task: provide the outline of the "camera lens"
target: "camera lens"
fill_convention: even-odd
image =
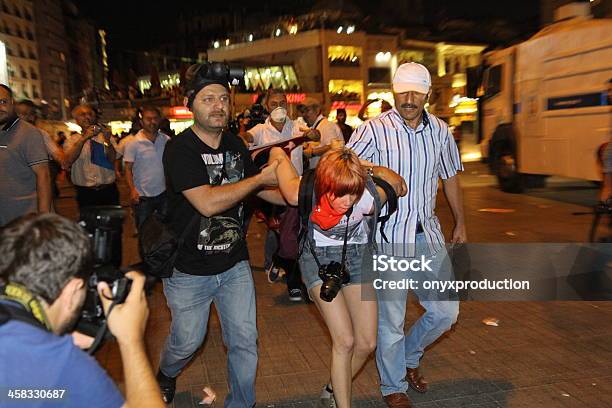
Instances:
[[[321,299],[327,302],[331,302],[336,296],[341,288],[341,286],[339,282],[333,279],[330,279],[322,283],[320,294]]]

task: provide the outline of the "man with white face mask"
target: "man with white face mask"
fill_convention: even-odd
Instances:
[[[269,89],[264,100],[264,106],[270,114],[264,123],[255,126],[247,132],[246,140],[256,146],[283,141],[298,136],[310,136],[303,133],[305,129],[300,129],[299,125],[289,118],[287,114],[287,108],[288,104],[286,94],[281,90]],[[287,283],[289,300],[297,302],[302,300],[302,286],[300,274],[291,263],[283,262],[276,254],[280,256],[282,250],[279,246],[279,235],[271,229],[267,232],[264,250],[264,265],[269,281],[273,282],[278,279],[280,265],[287,273]],[[291,161],[300,176],[303,171],[303,148],[300,144],[291,151]],[[273,214],[279,215],[279,207],[268,211],[268,218]],[[260,161],[254,157],[254,162]],[[281,223],[284,218],[281,214]],[[315,135],[311,138],[316,139]]]
[[[264,123],[255,126],[247,132],[247,140],[252,143],[255,147],[264,144],[283,141],[296,136],[301,136],[303,132],[299,128],[287,115],[287,108],[288,104],[286,94],[281,90],[269,89],[264,100],[264,106],[270,114]],[[291,161],[301,176],[303,169],[303,149],[301,145],[291,151]]]

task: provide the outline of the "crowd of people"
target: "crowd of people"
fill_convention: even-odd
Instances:
[[[351,407],[352,380],[374,351],[380,376],[380,391],[388,407],[411,407],[407,388],[426,393],[427,383],[418,370],[423,351],[455,323],[460,309],[457,301],[435,301],[417,292],[425,312],[405,334],[406,295],[386,297],[384,291],[367,300],[362,293],[373,288],[362,280],[362,255],[367,248],[392,243],[394,255],[408,260],[433,255],[433,273],[446,274],[448,266],[444,235],[434,211],[439,178],[455,220],[451,242],[467,242],[458,172],[464,170],[449,126],[424,109],[431,92],[431,76],[425,67],[414,62],[399,66],[392,82],[396,105],[353,130],[344,124],[347,112],[338,112],[338,124],[326,120],[320,101],[307,97],[298,107],[300,118],[293,120],[287,115],[287,97],[282,91],[269,90],[263,103],[269,114],[263,123],[235,134],[228,129],[231,101],[229,81],[207,77],[197,67],[186,72],[185,100],[194,117],[193,125],[172,139],[159,129],[162,118],[158,109],[144,106],[139,112],[140,131],[118,144],[90,106],[77,105],[71,113],[82,131],[69,136],[61,149],[48,148],[48,135],[17,116],[10,88],[0,85],[0,167],[4,176],[0,189],[0,356],[10,368],[0,373],[0,382],[6,386],[69,390],[65,406],[161,406],[174,400],[177,378],[205,340],[211,304],[215,303],[227,352],[229,393],[225,400],[225,407],[254,407],[256,402],[255,385],[258,360],[255,289],[245,237],[253,198],[281,208],[280,231],[271,230],[266,241],[266,268],[271,281],[278,277],[279,264],[287,273],[288,296],[293,300],[311,299],[319,310],[332,338],[332,359],[328,382],[322,385],[320,407]],[[110,329],[119,342],[126,385],[124,398],[96,362],[77,348],[90,340],[71,332],[83,304],[89,273],[87,265],[89,241],[78,225],[53,213],[49,158],[69,171],[79,209],[94,205],[119,205],[117,174],[124,170],[137,228],[153,214],[159,213],[176,236],[183,236],[171,276],[161,280],[172,320],[155,375],[144,349],[143,337],[148,312],[142,274],[133,271],[125,275],[133,281],[126,302],[110,308],[108,285],[101,283],[98,287]],[[389,199],[397,199],[397,209],[378,230],[375,220],[391,207],[383,205]],[[335,288],[330,289],[325,276],[343,276]],[[372,183],[381,178],[394,194]],[[304,190],[313,203],[301,205]],[[45,360],[45,375],[37,370]]]

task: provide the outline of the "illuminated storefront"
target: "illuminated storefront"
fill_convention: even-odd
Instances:
[[[170,123],[170,128],[177,134],[190,127],[193,123],[193,114],[187,107],[183,106],[175,106],[165,109],[164,108],[165,117],[169,119]]]
[[[283,66],[246,67],[244,80],[246,91],[264,91],[270,88],[281,89],[291,91],[295,91],[300,90],[300,85],[299,83],[293,67],[288,65]]]
[[[240,111],[247,107],[246,101],[254,99],[253,92],[262,93],[270,87],[283,89],[291,93],[298,91],[309,95],[318,95],[330,120],[335,120],[335,109],[346,108],[349,124],[357,125],[362,122],[356,117],[362,105],[369,99],[379,100],[368,106],[366,117],[372,117],[380,113],[382,99],[394,105],[391,84],[393,74],[400,64],[413,61],[425,65],[432,73],[432,92],[429,109],[444,120],[458,122],[472,121],[476,120],[475,103],[463,99],[455,101],[466,96],[465,72],[467,68],[478,65],[484,45],[460,44],[401,39],[397,35],[383,34],[371,34],[356,30],[355,26],[343,27],[305,31],[295,30],[291,33],[282,30],[270,37],[255,39],[251,35],[248,40],[225,44],[221,41],[202,55],[212,61],[227,61],[246,65],[245,85],[249,96],[245,99],[236,94],[236,110]],[[457,105],[449,106],[454,100]]]

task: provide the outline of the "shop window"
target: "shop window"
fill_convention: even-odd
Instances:
[[[361,98],[363,93],[363,82],[358,80],[329,80],[328,90],[332,101],[357,102],[361,102]]]
[[[335,45],[328,47],[328,59],[330,66],[345,67],[359,67],[361,62],[362,54],[362,47],[345,46]]]
[[[485,88],[485,94],[487,97],[491,97],[499,93],[502,89],[502,65],[497,65],[489,68],[485,73],[485,79],[486,83]]]
[[[264,67],[247,67],[245,70],[245,88],[250,91],[264,91],[270,88],[270,87],[290,91],[298,91],[300,88],[298,80],[294,70],[292,66],[268,66]]]

